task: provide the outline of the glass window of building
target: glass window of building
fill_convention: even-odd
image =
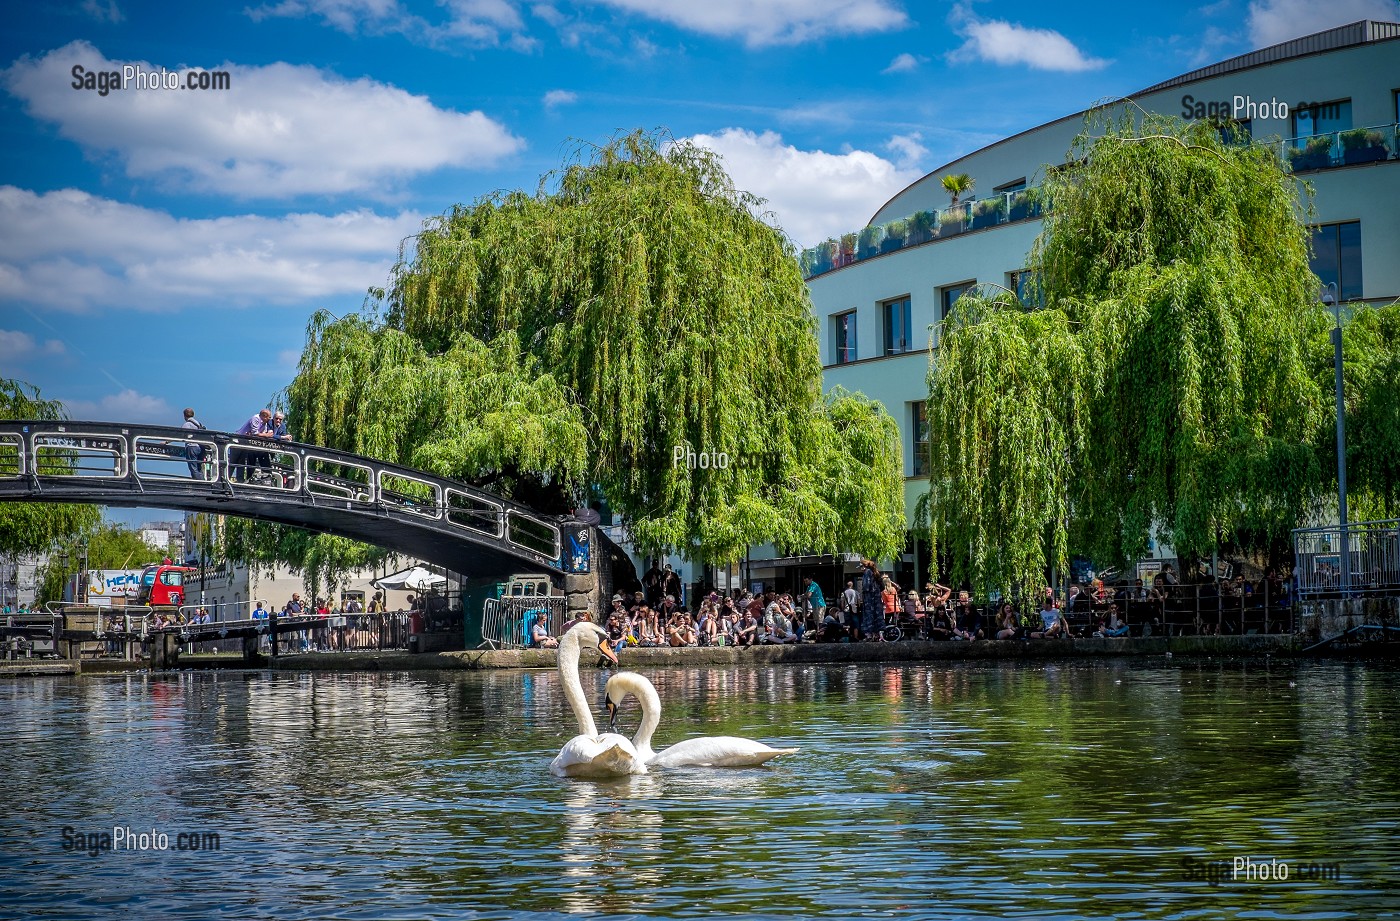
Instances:
[[[1023,307],[1032,308],[1039,308],[1044,306],[1044,292],[1035,284],[1037,274],[1029,269],[1010,273],[1010,288],[1016,292],[1016,296]]]
[[[908,351],[913,347],[911,301],[909,296],[883,302],[884,330],[884,354],[889,355],[900,354]]]
[[[927,406],[925,401],[918,401],[910,404],[911,412],[911,442],[912,476],[923,477],[928,475],[929,453],[929,431],[926,410]]]
[[[1336,284],[1340,302],[1362,298],[1362,261],[1360,221],[1313,227],[1311,232],[1313,253],[1311,267],[1323,285]]]
[[[946,287],[941,290],[941,309],[940,320],[946,320],[958,298],[976,285],[975,280]]]
[[[857,350],[856,312],[852,310],[838,315],[833,316],[833,334],[834,352],[833,361],[836,365],[856,361]]]
[[[1351,101],[1349,99],[1325,103],[1316,104],[1292,110],[1294,134],[1297,138],[1348,130],[1352,127]]]

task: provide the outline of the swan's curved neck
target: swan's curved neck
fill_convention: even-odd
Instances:
[[[624,689],[638,698],[642,709],[642,719],[638,729],[633,738],[633,745],[641,758],[646,759],[652,756],[651,742],[654,732],[658,728],[661,716],[661,705],[658,693],[650,681],[643,676],[635,673],[619,673],[613,680],[625,678]]]
[[[565,696],[578,724],[578,734],[592,737],[597,735],[596,725],[583,690],[579,673],[579,660],[581,653],[581,645],[577,634],[570,630],[560,642],[558,649],[558,669]]]

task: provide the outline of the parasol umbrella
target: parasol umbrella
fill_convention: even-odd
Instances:
[[[373,581],[374,587],[384,590],[405,590],[422,591],[435,586],[441,586],[447,582],[445,577],[430,572],[421,566],[415,566]]]

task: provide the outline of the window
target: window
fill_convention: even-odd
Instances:
[[[1316,104],[1296,109],[1292,111],[1294,133],[1297,138],[1348,130],[1352,127],[1351,100],[1340,100],[1335,102]]]
[[[856,311],[849,311],[838,315],[833,316],[834,364],[842,364],[855,361],[857,356]]]
[[[1340,302],[1362,298],[1362,262],[1360,222],[1350,222],[1315,227],[1311,230],[1313,254],[1310,266],[1323,285],[1336,284]]]
[[[912,319],[910,298],[907,296],[889,301],[883,303],[884,329],[884,354],[889,355],[901,354],[911,349],[913,340],[911,326]]]
[[[1040,308],[1044,306],[1044,292],[1035,284],[1037,273],[1030,270],[1023,270],[1009,273],[1010,283],[1008,287],[1015,291],[1018,299],[1023,307],[1032,308]]]
[[[928,475],[929,453],[929,431],[926,413],[926,402],[920,401],[911,404],[911,441],[912,477],[923,477]]]
[[[1222,123],[1218,130],[1218,135],[1222,143],[1227,145],[1239,143],[1248,144],[1252,139],[1252,119],[1239,120],[1229,119]]]
[[[943,288],[941,292],[941,309],[940,320],[946,320],[957,300],[965,293],[975,286],[975,280]]]
[[[995,187],[993,191],[997,193],[1006,193],[1024,190],[1027,186],[1027,179],[1023,177],[1018,180]]]

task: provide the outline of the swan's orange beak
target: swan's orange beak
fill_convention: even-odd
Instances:
[[[606,702],[606,708],[609,718],[609,723],[608,732],[616,732],[616,722],[619,709],[617,705],[609,698]]]
[[[618,665],[618,659],[616,654],[613,650],[607,637],[599,640],[599,649],[604,658],[614,665]]]

